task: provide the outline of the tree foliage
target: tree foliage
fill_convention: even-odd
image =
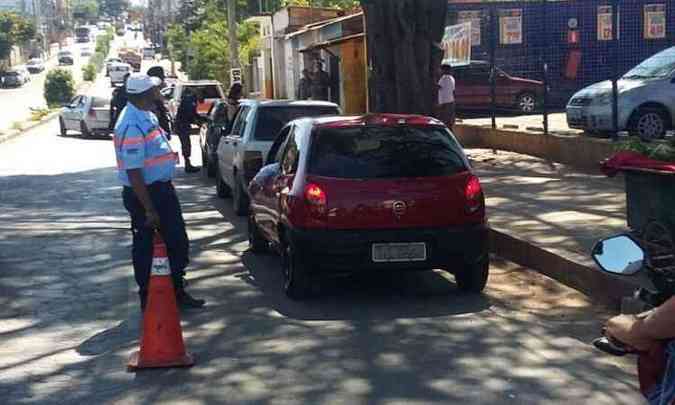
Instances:
[[[72,74],[69,70],[61,69],[54,69],[47,74],[44,87],[44,96],[49,107],[54,107],[69,102],[74,97],[75,91],[75,83]]]
[[[120,15],[129,8],[129,0],[98,0],[101,13],[107,15],[111,17],[116,17]]]
[[[29,20],[15,13],[9,12],[0,12],[0,60],[6,59],[10,56],[13,45],[14,46],[22,44],[35,37],[36,33],[34,24]]]
[[[348,10],[353,9],[359,6],[359,0],[284,0],[280,3],[282,7],[291,6],[307,6],[332,8],[336,8]]]
[[[99,5],[98,1],[94,0],[77,0],[72,3],[73,17],[80,20],[91,21],[95,20],[99,14]]]
[[[166,37],[173,59],[183,62],[183,69],[194,79],[216,79],[227,85],[229,81],[229,72],[231,65],[227,19],[227,0],[184,0],[179,8],[177,18],[178,23],[167,29]],[[334,7],[351,9],[359,5],[358,0],[262,0],[237,0],[237,38],[239,42],[239,60],[245,65],[251,62],[251,58],[259,54],[260,45],[259,25],[244,22],[248,17],[259,13],[261,4],[264,11],[275,11],[287,5],[307,6],[311,4],[316,7]]]

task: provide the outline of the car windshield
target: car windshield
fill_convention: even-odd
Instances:
[[[647,59],[632,69],[623,76],[624,79],[657,78],[669,77],[675,69],[675,47],[672,47],[657,54]]]
[[[467,163],[460,146],[443,127],[383,127],[373,126],[353,128],[330,128],[320,129],[315,136],[310,154],[309,173],[318,176],[353,179],[398,178],[448,176],[467,170]]]
[[[214,85],[206,85],[200,86],[196,85],[194,86],[186,86],[194,93],[198,93],[207,99],[217,99],[221,98],[221,94],[218,90],[218,86]]]
[[[95,108],[101,108],[109,106],[110,102],[110,101],[104,98],[98,97],[93,97],[92,102],[92,107]]]
[[[264,141],[273,141],[281,128],[289,122],[302,117],[312,117],[338,115],[339,111],[336,107],[324,106],[285,106],[281,107],[261,107],[258,111],[258,116],[255,130],[254,139]]]

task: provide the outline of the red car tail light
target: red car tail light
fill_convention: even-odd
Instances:
[[[470,176],[464,190],[465,197],[467,202],[467,212],[471,214],[475,213],[479,210],[484,206],[484,196],[481,185],[479,179],[475,176]]]
[[[327,203],[327,198],[326,194],[318,185],[314,184],[308,184],[305,188],[305,198],[308,203],[312,206],[320,208],[325,208]]]

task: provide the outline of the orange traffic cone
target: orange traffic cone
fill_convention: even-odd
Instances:
[[[194,359],[185,349],[177,304],[165,245],[160,235],[156,233],[154,237],[153,258],[146,309],[143,318],[143,329],[140,350],[132,354],[129,360],[128,366],[130,370],[146,368],[186,367],[194,365]]]

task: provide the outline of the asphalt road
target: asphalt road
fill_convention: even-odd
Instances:
[[[114,153],[109,138],[83,140],[77,136],[59,137],[57,121],[52,121],[0,146],[0,397],[7,403],[55,404],[126,403],[337,404],[641,404],[632,359],[616,359],[597,352],[588,343],[609,314],[574,291],[526,269],[495,259],[487,293],[473,297],[457,293],[452,277],[442,272],[373,275],[325,282],[322,297],[303,303],[289,301],[281,292],[282,276],[275,255],[255,256],[246,251],[245,221],[233,214],[230,201],[217,200],[212,180],[181,172],[176,181],[191,240],[190,291],[209,300],[206,309],[182,313],[185,341],[198,360],[193,368],[126,373],[125,365],[129,354],[138,347],[140,317],[130,262],[130,231],[116,179]],[[91,91],[109,91],[102,80]]]

